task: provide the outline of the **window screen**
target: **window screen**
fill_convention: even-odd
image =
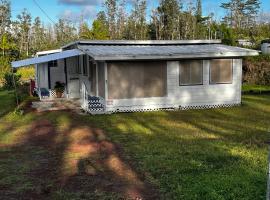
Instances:
[[[83,55],[83,75],[87,76],[88,74],[87,60],[87,55]]]
[[[210,83],[213,84],[231,83],[232,83],[232,59],[216,59],[210,61]]]
[[[181,61],[179,65],[180,73],[180,85],[198,85],[203,83],[203,61],[199,60],[190,60],[188,61]]]
[[[79,57],[78,55],[77,60],[76,73],[81,74],[81,68],[80,55]]]
[[[91,79],[94,75],[95,77],[96,69],[96,64],[91,60],[89,60],[89,76]]]
[[[92,95],[96,95],[96,64],[92,62],[94,61],[89,60],[89,80],[91,83],[91,87]]]
[[[167,95],[167,69],[166,62],[162,61],[156,61],[146,62],[110,62],[107,64],[108,68],[108,99],[123,99],[136,98],[159,97],[163,97]]]

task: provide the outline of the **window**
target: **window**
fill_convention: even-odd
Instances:
[[[190,60],[188,61],[181,61],[179,66],[180,72],[180,85],[199,85],[203,84],[203,61],[199,60]]]
[[[232,83],[232,59],[216,59],[210,61],[210,83],[213,84],[221,84]]]
[[[123,99],[138,98],[159,97],[163,97],[167,96],[167,63],[164,61],[139,61],[137,62],[133,61],[128,62],[107,62],[108,90],[108,99]],[[100,67],[98,71],[99,74]]]
[[[52,60],[54,61],[49,61],[48,63],[48,67],[57,67],[57,60]]]
[[[88,67],[87,62],[87,55],[83,55],[83,74],[84,76],[88,76],[88,68],[87,65]]]

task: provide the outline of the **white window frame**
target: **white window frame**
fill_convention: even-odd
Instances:
[[[203,74],[204,70],[204,60],[182,60],[184,61],[179,61],[179,86],[196,86],[203,85],[203,78],[204,72]],[[181,66],[181,62],[187,62],[189,61],[200,61],[201,65],[201,83],[193,83],[185,84],[181,83],[181,69],[180,71]],[[190,76],[191,78],[191,70],[189,70]]]
[[[230,59],[222,58],[220,59],[213,59],[209,60],[209,84],[211,85],[226,84],[232,84],[233,82],[233,75],[234,77],[233,72],[234,67],[233,60],[234,59],[228,58]],[[214,60],[231,60],[231,80],[227,82],[212,82],[211,65],[212,67],[211,62],[212,61]]]

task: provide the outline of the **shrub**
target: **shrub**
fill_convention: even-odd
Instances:
[[[258,56],[245,58],[243,64],[243,82],[250,84],[267,85],[269,85],[270,83],[270,56],[268,55],[260,55]]]
[[[29,79],[34,77],[35,75],[35,68],[33,67],[23,67],[25,68],[20,68],[17,70],[17,74],[20,74],[21,76],[21,80],[24,81],[28,81]]]
[[[4,74],[4,88],[8,90],[10,90],[14,89],[14,83],[15,81],[15,85],[18,86],[19,86],[21,77],[21,75],[18,75],[14,73],[8,72]],[[14,75],[14,79],[13,77]]]
[[[10,62],[8,58],[6,57],[0,56],[0,86],[4,81],[4,77],[7,72],[10,72],[11,68],[10,66]]]

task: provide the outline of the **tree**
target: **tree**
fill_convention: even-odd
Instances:
[[[229,2],[223,3],[222,2],[221,7],[227,10],[228,14],[224,17],[224,21],[232,27],[237,29],[246,28],[251,27],[249,26],[254,25],[255,19],[258,13],[260,7],[260,3],[259,0],[230,0]]]
[[[17,15],[17,19],[18,19],[17,23],[18,23],[19,32],[18,37],[20,45],[20,53],[26,53],[26,56],[30,55],[29,54],[30,33],[31,25],[32,18],[30,13],[25,9],[24,9],[21,14]]]
[[[9,28],[11,21],[11,12],[10,1],[6,0],[0,0],[0,36],[1,36],[5,33],[7,28]]]
[[[236,39],[238,38],[235,38],[235,33],[234,35],[233,29],[232,29],[225,24],[221,24],[220,26],[220,30],[222,34],[221,39],[222,37],[222,41],[224,44],[231,45],[236,45]]]
[[[157,9],[153,13],[152,18],[157,30],[156,32],[158,40],[159,39],[173,39],[177,38],[179,30],[178,27],[179,23],[179,17],[181,5],[179,1],[175,0],[161,0],[159,5]]]
[[[10,65],[10,60],[8,56],[1,56],[0,59],[0,85],[3,84],[4,80],[4,76],[8,71],[9,73],[11,68]]]
[[[195,26],[196,32],[196,39],[202,39],[206,38],[206,33],[208,28],[208,32],[210,33],[211,20],[208,20],[211,18],[207,17],[203,17],[202,14],[202,2],[201,0],[197,0],[196,5],[195,11],[196,23],[196,28]],[[211,39],[210,34],[208,34],[208,36],[207,38]],[[206,22],[208,22],[208,27],[206,26]]]
[[[260,6],[260,1],[258,0],[247,0],[245,3],[245,12],[247,23],[246,23],[248,27],[253,26],[256,22],[256,18],[258,14]]]
[[[114,39],[121,39],[123,38],[123,34],[125,30],[127,18],[126,15],[127,15],[126,12],[126,0],[120,0],[118,3],[117,9],[116,12],[116,19],[115,23],[116,29],[116,38]]]
[[[80,25],[79,30],[79,38],[82,39],[92,39],[92,37],[91,30],[89,28],[87,23],[85,22],[84,22]]]
[[[179,16],[179,22],[178,20],[179,25],[178,38],[181,39],[195,39],[196,37],[196,30],[197,24],[196,17],[193,15],[192,14],[193,10],[190,6],[190,9],[186,11],[180,13]]]
[[[124,36],[125,39],[131,39],[135,40],[146,39],[147,37],[147,32],[146,11],[146,1],[144,0],[135,0],[133,3],[131,14],[128,19]]]
[[[1,42],[0,47],[2,50],[2,56],[5,56],[6,51],[10,51],[13,47],[14,48],[15,45],[10,41],[9,36],[7,33],[4,33],[1,38]]]
[[[202,16],[202,4],[201,0],[197,0],[196,7],[196,11],[195,15],[197,19],[197,22],[201,22]]]
[[[97,15],[97,19],[93,22],[92,29],[92,31],[91,29],[93,39],[98,39],[105,40],[110,39],[109,30],[108,22],[106,18],[106,15],[104,11],[100,11]]]
[[[110,38],[113,39],[117,38],[116,27],[117,10],[117,0],[106,0],[105,3],[106,12],[108,23]]]
[[[97,20],[94,21],[92,26],[91,35],[91,39],[104,40],[105,40],[109,39],[109,33],[107,29],[102,22],[97,19]]]
[[[39,17],[36,17],[34,20],[32,27],[32,31],[31,36],[32,38],[31,45],[34,52],[33,53],[37,52],[39,50],[43,50],[47,47],[47,43],[45,35],[45,30],[41,23],[41,21]]]
[[[57,44],[61,46],[68,42],[69,42],[76,39],[77,38],[76,29],[75,27],[70,25],[69,21],[65,19],[62,19],[60,18],[54,28],[55,30]]]

